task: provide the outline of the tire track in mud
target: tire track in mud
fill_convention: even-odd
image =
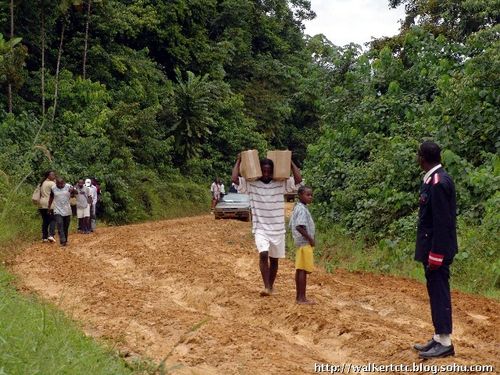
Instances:
[[[331,275],[319,269],[309,277],[308,294],[320,303],[314,306],[294,305],[295,292],[293,263],[288,260],[281,261],[276,285],[277,293],[268,299],[259,297],[261,282],[249,223],[214,220],[212,216],[195,217],[119,227],[101,228],[94,236],[70,235],[70,245],[65,248],[43,244],[34,245],[15,258],[11,268],[20,278],[21,287],[52,302],[81,323],[85,333],[110,342],[126,355],[147,357],[159,361],[168,356],[167,367],[181,364],[173,373],[182,374],[264,374],[285,372],[295,374],[312,373],[314,363],[346,363],[411,364],[420,360],[410,346],[414,341],[426,341],[432,331],[425,286],[413,280],[362,273],[350,273],[340,270]],[[432,364],[490,364],[500,368],[498,302],[453,291],[456,357],[432,361]]]

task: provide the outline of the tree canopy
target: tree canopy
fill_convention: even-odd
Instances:
[[[0,168],[5,176],[4,192],[12,187],[12,181],[37,182],[42,171],[51,167],[72,180],[84,174],[96,176],[105,187],[108,219],[120,222],[134,219],[129,214],[143,211],[144,199],[133,194],[142,182],[177,181],[187,178],[204,184],[217,175],[227,178],[237,153],[245,149],[291,148],[298,162],[305,166],[306,179],[316,191],[316,211],[322,220],[340,223],[349,230],[374,239],[386,236],[410,237],[413,232],[417,205],[415,197],[420,175],[414,159],[419,142],[432,138],[443,147],[443,159],[458,185],[460,216],[475,223],[498,223],[498,196],[500,140],[498,122],[499,92],[499,9],[495,1],[463,0],[459,1],[389,0],[387,6],[405,5],[406,15],[398,35],[374,40],[364,50],[359,45],[336,46],[321,35],[305,36],[303,21],[314,17],[309,0],[64,0],[18,1],[1,3],[0,74]]]

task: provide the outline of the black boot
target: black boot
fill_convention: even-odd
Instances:
[[[424,359],[431,358],[440,358],[450,356],[454,356],[455,354],[454,348],[453,345],[448,346],[444,346],[440,343],[436,343],[433,347],[426,351],[423,351],[419,353],[419,357]]]
[[[426,352],[427,351],[437,344],[437,340],[436,342],[434,339],[430,339],[426,344],[416,344],[412,347],[418,351],[422,352]]]

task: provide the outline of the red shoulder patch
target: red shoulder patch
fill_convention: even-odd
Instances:
[[[432,184],[435,185],[439,183],[440,181],[440,175],[437,173],[435,173],[432,178]]]

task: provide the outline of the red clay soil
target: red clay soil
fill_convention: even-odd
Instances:
[[[258,297],[261,286],[257,255],[250,232],[250,224],[231,220],[214,220],[213,216],[194,217],[119,227],[101,228],[93,235],[70,235],[70,245],[64,249],[56,245],[36,244],[15,258],[11,270],[19,276],[21,288],[52,302],[80,323],[87,334],[114,344],[124,355],[147,357],[158,362],[166,358],[167,367],[179,365],[172,374],[293,374],[314,373],[314,364],[405,364],[422,363],[410,344],[425,341],[431,337],[432,328],[425,286],[417,281],[394,277],[341,271],[329,274],[319,269],[309,277],[308,295],[319,303],[314,306],[295,305],[294,264],[289,260],[281,260],[276,286],[276,294],[270,297]],[[500,370],[499,318],[500,302],[453,291],[455,357],[426,361],[423,365],[470,364],[492,365]]]

